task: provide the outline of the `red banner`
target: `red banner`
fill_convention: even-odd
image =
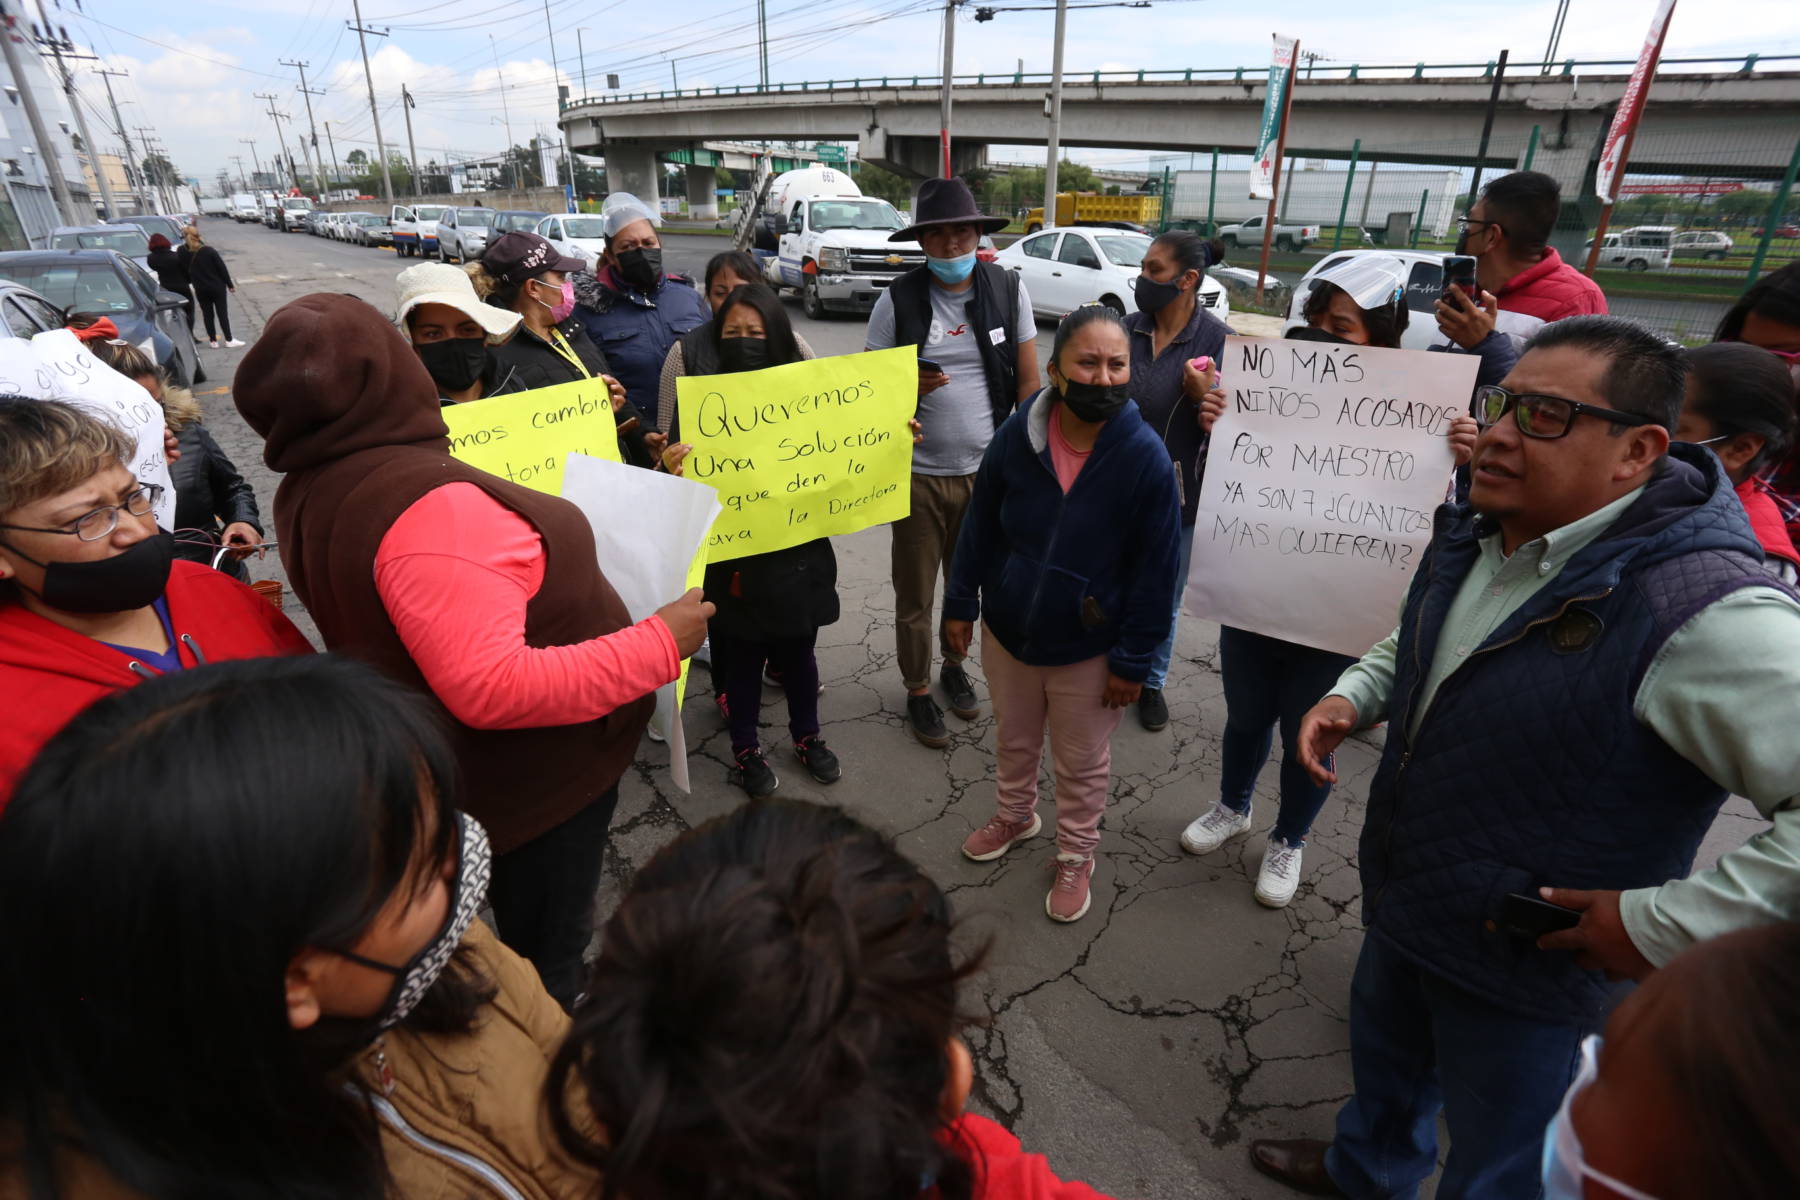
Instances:
[[[1660,0],[1655,16],[1606,138],[1596,173],[1596,195],[1603,204],[1612,204],[1616,198],[1618,182],[1625,164],[1627,144],[1644,107],[1649,87],[1654,75],[1676,0]]]

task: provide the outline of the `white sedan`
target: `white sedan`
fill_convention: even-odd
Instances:
[[[1022,276],[1036,316],[1056,319],[1085,304],[1098,302],[1123,315],[1136,311],[1133,285],[1143,258],[1154,239],[1144,234],[1104,227],[1078,227],[1049,230],[1028,236],[999,252],[994,261]],[[1223,320],[1229,316],[1229,300],[1221,284],[1207,277],[1201,283],[1198,302]]]
[[[592,214],[553,214],[543,218],[537,225],[536,232],[554,245],[559,252],[570,257],[582,259],[594,265],[599,263],[604,247],[604,217]]]

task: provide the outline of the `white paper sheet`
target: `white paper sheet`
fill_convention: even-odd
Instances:
[[[176,502],[164,450],[165,418],[160,405],[141,386],[96,360],[70,330],[53,330],[29,339],[0,337],[0,394],[63,401],[110,422],[131,435],[136,447],[132,460],[124,465],[143,483],[158,484],[165,490],[155,512],[159,526],[172,532]]]
[[[690,480],[570,452],[566,461],[562,494],[584,512],[593,528],[600,567],[623,601],[634,623],[685,593],[693,574],[704,569],[704,539],[721,510],[716,490]],[[688,665],[684,661],[681,679],[658,689],[651,727],[668,740],[672,781],[684,792],[690,791],[684,731],[680,717],[680,702]]]

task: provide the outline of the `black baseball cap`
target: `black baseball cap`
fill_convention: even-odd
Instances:
[[[520,284],[546,271],[576,272],[588,269],[587,262],[561,254],[551,243],[539,235],[524,231],[513,231],[505,234],[488,245],[481,257],[481,263],[488,273],[507,285]]]

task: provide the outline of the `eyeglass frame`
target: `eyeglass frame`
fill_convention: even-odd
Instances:
[[[1538,440],[1556,440],[1566,437],[1574,427],[1576,418],[1585,414],[1605,420],[1611,424],[1629,427],[1640,427],[1659,424],[1653,417],[1585,403],[1546,393],[1515,393],[1499,385],[1485,385],[1475,389],[1475,419],[1479,428],[1485,430],[1498,425],[1510,411],[1522,436]],[[1547,400],[1570,406],[1571,412],[1561,431],[1554,434],[1533,433],[1525,427],[1518,402],[1529,399]],[[1498,415],[1491,420],[1484,420],[1485,409],[1484,398],[1495,393],[1505,396],[1507,401]]]
[[[1492,226],[1500,229],[1503,234],[1507,233],[1505,226],[1499,221],[1475,218],[1465,214],[1454,219],[1453,223],[1457,225],[1460,233],[1467,233],[1470,225]]]
[[[85,513],[69,523],[70,527],[33,527],[0,523],[0,529],[58,534],[75,537],[89,544],[103,541],[114,533],[118,527],[120,511],[135,517],[147,516],[152,512],[166,490],[162,485],[138,480],[139,485],[120,504],[100,506]],[[88,537],[81,533],[79,525],[100,513],[108,513],[111,519],[106,529],[96,536]],[[147,498],[143,512],[133,512],[129,505],[139,496]]]

